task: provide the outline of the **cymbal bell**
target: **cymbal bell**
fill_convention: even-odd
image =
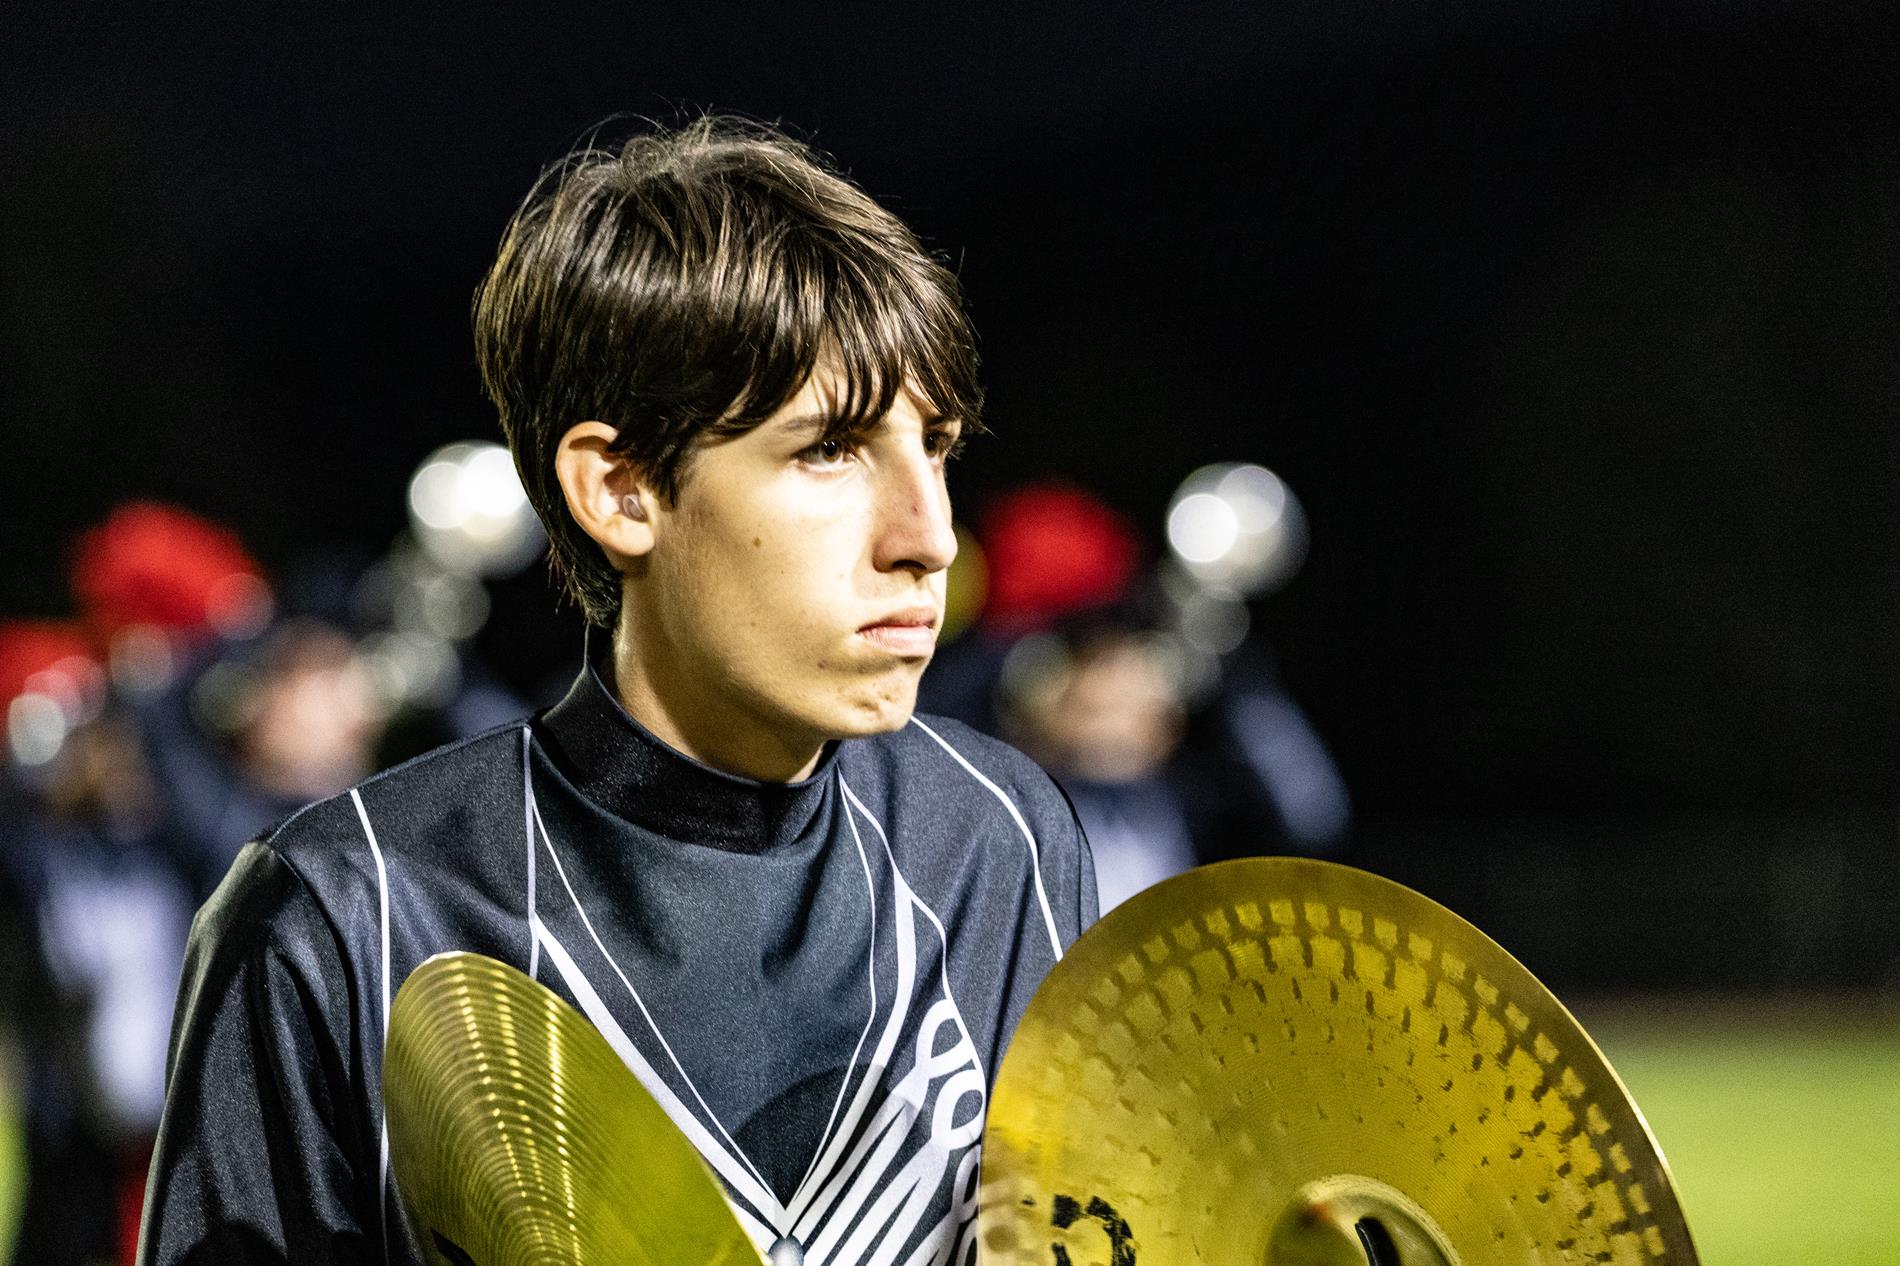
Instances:
[[[1697,1257],[1661,1152],[1623,1085],[1572,1015],[1524,968],[1464,919],[1399,884],[1347,867],[1304,858],[1257,858],[1200,868],[1136,895],[1080,938],[1036,993],[1010,1044],[989,1103],[979,1234],[989,1266],[1175,1266],[1517,1266],[1529,1262],[1695,1264]]]
[[[506,964],[472,953],[449,953],[428,959],[405,980],[392,1003],[383,1078],[392,1168],[401,1200],[426,1254],[440,1266],[552,1266],[556,1263],[649,1266],[759,1266],[762,1259],[741,1229],[716,1182],[689,1143],[591,1024],[548,989]]]

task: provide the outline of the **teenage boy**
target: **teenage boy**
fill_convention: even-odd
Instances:
[[[514,964],[568,999],[608,1036],[717,1174],[756,1245],[831,1263],[969,1263],[985,1099],[1006,1041],[1040,979],[1096,913],[1093,871],[1079,825],[1053,782],[1020,754],[951,722],[912,716],[917,681],[932,653],[954,550],[944,467],[979,416],[976,356],[954,279],[904,225],[803,147],[767,129],[711,120],[572,157],[547,175],[513,219],[475,307],[479,364],[564,583],[606,645],[549,712],[426,756],[303,811],[245,850],[196,923],[173,1038],[168,1103],[146,1198],[143,1263],[422,1262],[393,1192],[379,1081],[390,997],[428,955],[468,949]]]

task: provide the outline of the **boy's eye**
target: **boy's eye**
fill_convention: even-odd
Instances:
[[[827,439],[817,442],[806,449],[799,455],[803,460],[818,465],[836,465],[850,452],[845,441],[838,439]]]
[[[956,458],[962,450],[961,435],[946,429],[929,431],[925,437],[926,450],[930,455],[948,460]]]

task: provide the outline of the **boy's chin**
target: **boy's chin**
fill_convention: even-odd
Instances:
[[[837,711],[834,738],[864,737],[899,730],[907,724],[916,710],[917,680],[913,677],[886,688],[862,693],[842,703]]]

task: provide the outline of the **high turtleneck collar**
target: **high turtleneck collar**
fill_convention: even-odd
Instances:
[[[757,853],[795,841],[822,808],[839,743],[829,744],[809,778],[790,784],[763,782],[723,772],[684,755],[655,736],[626,711],[595,664],[586,662],[567,695],[539,719],[537,734],[560,771],[595,804],[635,825],[673,839],[734,852]]]

